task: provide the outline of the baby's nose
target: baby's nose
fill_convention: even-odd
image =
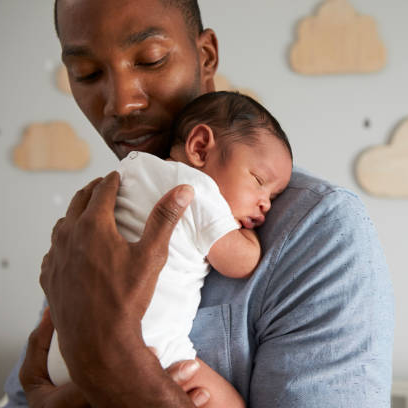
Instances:
[[[268,197],[268,199],[262,199],[260,203],[260,208],[262,213],[265,214],[268,212],[271,207],[271,202]]]

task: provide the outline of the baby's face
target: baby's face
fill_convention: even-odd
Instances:
[[[229,155],[224,163],[220,163],[218,159],[210,161],[203,170],[216,181],[222,194],[230,206],[233,214],[242,227],[250,229],[260,226],[264,222],[266,214],[271,206],[271,201],[287,187],[292,173],[292,160],[286,147],[281,141],[267,133],[262,131],[259,136],[259,141],[254,147],[238,143],[231,147]]]

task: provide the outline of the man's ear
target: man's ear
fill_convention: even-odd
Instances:
[[[197,47],[199,54],[200,67],[201,79],[201,89],[203,93],[211,92],[215,91],[214,77],[218,66],[218,41],[214,31],[211,29],[205,29],[199,36],[197,43]]]
[[[197,168],[201,168],[204,167],[208,160],[209,155],[211,151],[215,146],[215,141],[214,134],[211,128],[204,124],[198,124],[191,130],[187,138],[185,145],[185,152],[189,162],[191,165]]]

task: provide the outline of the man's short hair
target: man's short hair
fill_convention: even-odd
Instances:
[[[219,91],[201,95],[185,106],[185,107],[178,115],[173,126],[173,144],[185,144],[188,136],[192,129],[199,124],[206,124],[212,129],[215,138],[220,148],[222,161],[226,160],[230,151],[230,147],[236,143],[242,143],[252,146],[257,144],[260,129],[265,130],[278,139],[285,145],[293,161],[292,150],[287,136],[278,122],[267,109],[252,98],[237,92]]]
[[[181,12],[184,18],[187,27],[190,32],[193,36],[194,39],[197,34],[203,33],[203,25],[199,6],[197,0],[160,0],[164,5],[173,7],[178,8]]]
[[[194,39],[197,34],[200,34],[203,30],[203,26],[199,6],[197,0],[158,0],[165,6],[173,7],[178,8],[181,12],[184,18],[187,27],[189,32]],[[58,0],[55,0],[54,7],[54,19],[55,29],[58,37],[59,36],[58,17]]]

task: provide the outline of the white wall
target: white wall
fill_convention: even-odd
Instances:
[[[376,17],[382,38],[388,49],[388,65],[381,73],[366,75],[349,75],[311,78],[298,75],[291,71],[287,63],[288,50],[295,36],[295,27],[298,20],[316,10],[319,0],[201,0],[204,24],[215,29],[219,37],[221,61],[219,70],[235,84],[253,89],[280,121],[289,136],[294,149],[296,163],[334,182],[358,192],[365,203],[377,227],[386,252],[395,288],[397,321],[394,360],[394,377],[408,380],[408,329],[404,312],[408,307],[408,282],[406,253],[408,248],[408,200],[381,199],[370,197],[360,190],[353,177],[353,165],[357,155],[370,145],[386,143],[398,123],[408,116],[408,49],[406,45],[408,6],[407,0],[351,0],[357,11]],[[57,91],[53,84],[51,69],[58,63],[60,49],[53,31],[52,0],[0,0],[0,182],[0,386],[5,379],[37,319],[42,300],[38,279],[42,256],[48,249],[51,229],[58,218],[63,215],[73,193],[91,179],[108,172],[115,164],[114,158],[70,98]],[[91,166],[84,171],[72,173],[26,173],[14,167],[11,160],[12,149],[18,143],[23,127],[33,121],[56,120],[67,120],[90,145],[93,157]],[[373,125],[367,129],[362,124],[367,117]],[[9,266],[1,266],[1,260],[8,260]]]

